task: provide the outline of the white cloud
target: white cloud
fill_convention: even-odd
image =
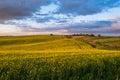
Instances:
[[[73,18],[73,21],[81,21],[79,20],[88,21],[95,21],[108,20],[113,19],[119,17],[120,17],[120,12],[119,14],[120,9],[120,5],[119,7],[111,8],[106,11],[102,11],[101,13],[91,15],[83,16],[77,16]]]
[[[116,18],[118,19],[115,19],[116,23],[112,24],[111,28],[114,29],[120,29],[120,18]]]
[[[38,14],[51,14],[57,12],[58,8],[59,10],[59,5],[52,3],[52,4],[45,6],[41,6],[40,9],[35,13]]]
[[[3,25],[5,24],[0,24],[0,35],[12,35],[10,34],[20,33],[21,31],[22,30],[18,27],[14,25],[5,25],[7,24]]]
[[[37,35],[42,34],[53,34],[62,35],[66,35],[71,34],[68,30],[63,29],[59,30],[44,30],[46,31],[42,30],[38,32],[37,31],[33,32],[27,32],[26,35],[30,35],[33,34],[31,35],[36,34],[34,35],[39,34]]]

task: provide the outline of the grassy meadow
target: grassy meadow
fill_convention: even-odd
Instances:
[[[120,80],[120,37],[105,37],[85,36],[69,36],[41,35],[35,35],[31,36],[12,36],[0,37],[0,80]]]

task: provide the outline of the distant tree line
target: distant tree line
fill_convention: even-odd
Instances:
[[[67,36],[69,38],[71,38],[73,36],[92,36],[92,37],[96,36],[101,37],[103,35],[99,34],[98,35],[92,34],[88,34],[79,33],[75,34],[69,35],[64,35]],[[54,36],[55,35],[51,33],[50,36]]]
[[[94,36],[92,37],[96,36],[101,37],[101,34],[96,35],[94,34],[85,34],[81,33],[79,34],[74,34],[71,36]]]

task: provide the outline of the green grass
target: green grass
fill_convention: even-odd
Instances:
[[[120,80],[120,56],[119,37],[96,37],[82,36],[75,38],[68,38],[65,36],[54,36],[43,35],[39,36],[26,36],[6,37],[0,37],[0,80]],[[112,46],[107,47],[102,44],[107,44]],[[118,46],[115,48],[116,44],[116,42]],[[95,42],[99,42],[101,44],[99,44]],[[111,50],[108,49],[112,48],[111,49]]]
[[[83,41],[87,43],[95,48],[101,49],[112,50],[120,50],[120,37],[103,37],[105,36],[101,37],[96,37],[92,36],[94,37],[86,36],[78,36],[78,38],[77,39],[81,41]]]

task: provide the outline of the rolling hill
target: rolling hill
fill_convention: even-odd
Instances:
[[[53,36],[45,35],[36,35],[34,36],[12,36],[0,37],[0,80],[119,80],[120,78],[120,44],[120,37],[101,37],[81,36],[69,36],[71,37],[66,36],[62,36],[52,35]]]

